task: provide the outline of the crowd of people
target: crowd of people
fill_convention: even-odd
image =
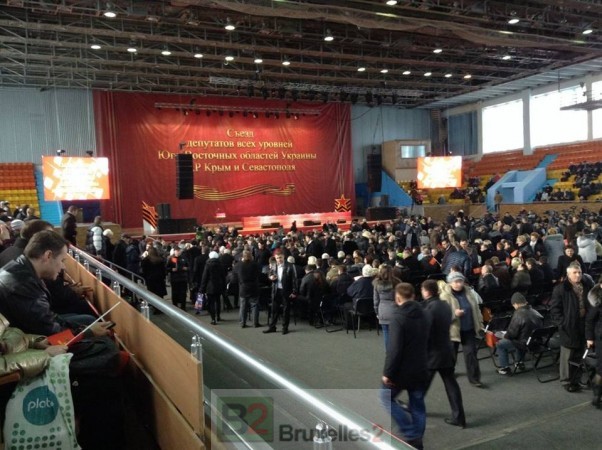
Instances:
[[[438,222],[429,217],[409,216],[386,222],[353,221],[349,230],[341,231],[335,223],[324,224],[321,231],[284,230],[243,236],[233,227],[200,228],[195,239],[168,243],[164,239],[134,238],[126,234],[114,243],[99,217],[88,231],[89,251],[145,278],[148,289],[161,297],[167,296],[166,281],[168,277],[173,304],[187,310],[203,294],[211,325],[218,325],[223,309],[239,308],[240,327],[266,327],[262,332],[288,334],[291,313],[316,325],[337,318],[321,313],[326,298],[345,314],[361,299],[369,299],[383,332],[386,361],[381,400],[390,407],[403,436],[419,447],[424,429],[424,396],[435,373],[442,375],[453,415],[446,422],[458,426],[466,426],[460,390],[453,374],[460,345],[470,384],[482,388],[477,350],[484,324],[483,306],[515,311],[506,334],[497,344],[501,377],[523,368],[510,366],[508,354],[515,351],[519,362],[530,333],[546,321],[560,327],[560,380],[569,393],[579,389],[571,362],[578,362],[586,345],[593,347],[600,337],[598,280],[602,256],[602,212],[572,209],[559,212],[549,211],[540,215],[524,210],[515,216],[487,214],[480,218],[468,217],[462,210],[449,212],[445,219]],[[28,222],[0,255],[14,259],[14,249],[24,248],[46,223],[38,220]],[[415,335],[415,327],[420,328],[425,342],[414,348],[404,346],[404,335]],[[392,400],[401,389],[411,391],[410,402],[399,411]],[[602,377],[594,380],[594,404],[599,407]],[[64,323],[50,321],[51,328],[34,330],[46,334],[60,330]],[[71,238],[70,216],[63,221],[64,243]],[[269,311],[267,323],[261,325],[258,312],[263,308]],[[0,303],[0,310],[12,323],[16,317]],[[404,367],[406,350],[413,354],[411,367]],[[6,269],[0,270],[0,301],[2,290],[2,276]],[[28,324],[17,319],[18,327],[27,328]]]

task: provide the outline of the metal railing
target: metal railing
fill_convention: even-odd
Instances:
[[[213,328],[206,327],[193,316],[168,303],[81,250],[73,248],[72,252],[91,272],[110,280],[111,286],[116,282],[163,313],[162,320],[169,319],[173,324],[170,328],[180,332],[180,339],[175,339],[182,345],[188,345],[181,336],[183,330],[188,339],[197,336],[193,343],[196,347],[194,351],[203,362],[205,415],[211,415],[212,425],[227,433],[231,442],[234,435],[235,443],[229,446],[218,443],[225,448],[272,448],[269,442],[257,441],[258,436],[241,431],[240,417],[229,413],[225,414],[211,394],[220,390],[243,389],[254,391],[257,396],[267,395],[284,396],[278,404],[276,414],[284,417],[297,427],[312,431],[311,439],[301,439],[294,444],[288,442],[285,448],[308,448],[321,449],[344,448],[373,448],[388,449],[412,447],[390,435],[387,430],[338,404],[318,391],[308,389],[289,375],[223,336]],[[342,430],[362,430],[364,438],[347,440],[339,444],[336,436],[334,442],[329,436],[328,428],[337,428],[339,442]],[[283,448],[281,443],[272,441],[276,448]],[[377,403],[376,397],[371,398],[372,402]]]

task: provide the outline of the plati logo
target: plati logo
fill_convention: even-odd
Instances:
[[[51,423],[57,415],[59,408],[58,400],[55,394],[49,390],[47,386],[40,386],[30,391],[25,397],[23,401],[23,415],[28,422],[35,425],[45,425]]]

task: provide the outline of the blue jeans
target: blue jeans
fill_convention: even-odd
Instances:
[[[85,327],[93,323],[96,319],[96,317],[86,314],[69,313],[68,313],[58,315],[63,320],[67,322],[72,325],[83,326]]]
[[[393,419],[406,440],[412,440],[422,438],[424,434],[426,423],[426,411],[424,399],[425,395],[425,390],[408,390],[409,401],[408,410],[405,409],[395,401],[396,397],[400,394],[402,390],[394,386],[388,386],[382,385],[380,392],[380,399],[381,403],[386,410],[390,412]]]
[[[388,348],[389,336],[389,325],[387,324],[382,324],[380,325],[383,333],[384,342],[385,346],[385,350],[387,353]]]
[[[508,353],[512,352],[516,352],[516,356],[517,360],[521,360],[523,356],[523,352],[516,347],[511,340],[507,339],[501,339],[496,345],[497,352],[499,360],[499,364],[501,368],[509,367],[509,360]]]

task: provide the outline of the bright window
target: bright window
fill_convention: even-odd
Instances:
[[[523,104],[522,100],[517,100],[483,108],[483,153],[488,153],[518,149],[522,149],[524,145],[523,130]]]
[[[578,110],[563,110],[559,108],[575,103],[577,98],[582,94],[582,88],[578,85],[571,88],[531,97],[531,145],[535,147],[553,144],[585,140],[587,139],[587,112]]]

